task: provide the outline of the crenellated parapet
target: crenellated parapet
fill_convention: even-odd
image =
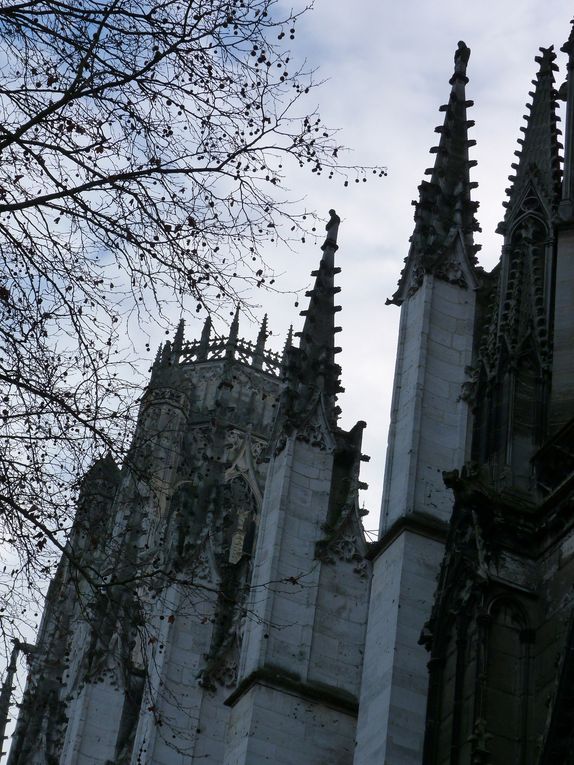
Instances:
[[[265,348],[265,341],[268,337],[267,316],[265,316],[255,342],[239,338],[235,325],[240,317],[236,314],[228,336],[213,335],[211,317],[206,318],[200,339],[186,341],[182,339],[180,343],[168,341],[160,347],[152,369],[152,375],[168,368],[221,360],[226,359],[260,370],[265,373],[279,378],[281,374],[281,354]]]
[[[270,350],[262,350],[259,343],[238,338],[232,345],[232,357],[234,361],[260,370],[267,374],[279,377],[281,373],[281,354]],[[198,340],[184,344],[179,361],[180,364],[199,363],[217,360],[225,358],[229,347],[229,338],[221,337],[213,337],[204,345]]]

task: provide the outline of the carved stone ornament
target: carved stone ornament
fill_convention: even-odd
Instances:
[[[187,402],[187,397],[185,393],[180,390],[166,387],[157,388],[153,388],[146,393],[145,402],[148,404],[162,402],[167,402],[182,408],[184,408]]]
[[[281,434],[276,441],[274,451],[274,456],[278,456],[285,448],[287,443],[287,438],[286,434]]]
[[[263,441],[251,438],[251,452],[254,460],[257,464],[261,459],[262,454],[266,447],[266,445]]]
[[[204,669],[200,674],[198,682],[200,686],[215,692],[217,685],[227,689],[231,689],[235,687],[237,683],[238,671],[238,663],[235,657],[230,656],[224,660],[219,662],[212,667]]]
[[[422,284],[425,272],[419,257],[417,261],[411,266],[406,293],[407,297],[411,297],[418,291]]]
[[[462,384],[459,400],[464,401],[469,407],[473,408],[476,404],[479,379],[479,370],[478,366],[467,366],[465,369],[465,374],[467,375],[467,379]]]
[[[468,285],[460,259],[454,244],[454,240],[458,234],[458,230],[456,229],[448,235],[449,244],[435,254],[430,255],[421,250],[411,254],[412,262],[409,267],[406,295],[410,297],[416,293],[421,286],[425,275],[431,275],[442,281],[467,289]]]
[[[434,265],[432,269],[432,273],[436,278],[451,284],[464,288],[468,288],[468,284],[466,279],[460,262],[452,252],[447,256],[442,256]]]
[[[308,443],[312,446],[318,447],[322,450],[327,449],[328,445],[325,430],[320,423],[314,422],[307,422],[298,432],[296,437],[298,441]]]
[[[210,543],[207,538],[197,549],[196,558],[190,562],[192,572],[194,580],[208,582],[212,582],[215,578],[213,561],[211,560],[210,551],[208,547]]]
[[[472,748],[472,765],[491,765],[491,760],[489,748],[489,742],[494,736],[488,732],[486,720],[479,718],[475,722],[473,732],[468,740]]]
[[[316,545],[316,557],[324,563],[333,564],[337,561],[344,561],[353,564],[353,572],[357,574],[362,578],[367,578],[369,574],[369,565],[364,556],[360,550],[360,543],[356,534],[351,530],[340,534],[329,540],[324,540]]]
[[[229,429],[226,434],[226,438],[225,447],[227,451],[229,461],[233,461],[239,457],[245,444],[248,443],[251,456],[254,463],[258,463],[262,453],[266,447],[265,441],[254,437],[251,433],[239,430]]]

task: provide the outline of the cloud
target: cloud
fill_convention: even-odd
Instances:
[[[328,124],[341,128],[341,141],[353,149],[353,162],[387,164],[389,177],[343,188],[341,182],[295,175],[288,184],[327,219],[331,206],[344,218],[339,237],[340,293],[342,333],[337,338],[344,351],[338,358],[343,367],[342,425],[350,428],[357,419],[366,419],[365,450],[373,456],[363,472],[372,489],[366,494],[367,506],[376,514],[379,509],[399,310],[383,303],[394,291],[413,226],[411,200],[417,197],[417,187],[434,158],[427,152],[438,141],[434,128],[443,121],[438,107],[447,101],[456,43],[462,39],[472,48],[467,94],[476,104],[468,116],[477,122],[472,135],[478,142],[471,155],[479,162],[472,175],[480,184],[474,196],[481,202],[478,216],[484,231],[477,238],[483,245],[481,260],[488,269],[498,260],[501,238],[493,232],[503,213],[502,203],[532,80],[538,67],[534,60],[540,46],[554,44],[558,51],[569,35],[571,12],[560,0],[485,0],[473,5],[451,0],[406,0],[402,4],[372,0],[317,0],[314,9],[299,21],[293,54],[320,68],[317,77],[328,80],[312,96]],[[296,256],[273,250],[269,257],[287,272],[282,285],[304,287],[321,254],[317,246],[307,242]],[[302,324],[292,296],[260,296],[269,315],[271,328],[282,335],[290,323]],[[565,76],[565,55],[559,54],[558,86]],[[377,525],[372,516],[366,526]]]

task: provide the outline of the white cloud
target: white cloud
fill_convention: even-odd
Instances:
[[[498,259],[501,241],[494,231],[503,213],[502,203],[531,87],[539,45],[555,45],[557,53],[569,34],[570,9],[562,0],[549,0],[542,5],[538,0],[485,0],[473,5],[447,0],[405,0],[401,4],[374,0],[317,0],[313,11],[300,21],[295,44],[297,54],[320,68],[319,77],[329,79],[314,96],[327,123],[341,128],[341,140],[353,149],[354,162],[387,164],[389,177],[343,188],[340,182],[302,176],[291,182],[327,220],[329,208],[334,207],[343,219],[339,237],[340,293],[342,333],[337,338],[344,351],[338,358],[343,367],[342,425],[349,428],[358,419],[367,419],[364,450],[373,457],[363,472],[371,487],[365,502],[373,513],[366,526],[375,528],[380,499],[397,330],[398,309],[384,306],[385,298],[393,294],[413,227],[411,202],[426,168],[433,164],[429,149],[438,141],[433,129],[443,121],[438,107],[447,101],[457,41],[464,40],[471,49],[467,94],[476,104],[468,116],[477,122],[472,135],[478,142],[471,155],[479,161],[472,178],[480,182],[474,198],[481,202],[478,216],[484,232],[476,238],[484,247],[479,259],[489,269]],[[284,333],[290,323],[301,324],[291,297],[261,296],[273,330]],[[317,246],[301,245],[299,256],[285,259],[289,284],[305,285],[321,254]],[[565,56],[559,52],[557,86],[565,77]]]

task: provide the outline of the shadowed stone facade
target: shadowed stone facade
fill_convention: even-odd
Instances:
[[[254,344],[240,340],[237,314],[226,338],[214,337],[208,320],[199,341],[185,342],[182,326],[158,354],[141,406],[133,446],[121,471],[109,457],[97,462],[85,477],[67,553],[50,588],[9,765],[187,765],[193,763],[347,765],[574,765],[574,40],[574,31],[563,49],[569,57],[567,82],[556,92],[554,49],[541,49],[531,103],[500,230],[505,240],[499,264],[488,274],[477,264],[474,232],[479,230],[472,190],[466,70],[471,51],[458,44],[434,165],[419,188],[413,237],[393,302],[401,313],[379,541],[366,543],[357,502],[363,422],[346,432],[337,425],[340,369],[335,361],[335,287],[338,217],[332,212],[298,346],[289,337],[282,357],[265,350],[266,318]],[[566,103],[565,153],[561,161],[557,110],[558,97]]]

